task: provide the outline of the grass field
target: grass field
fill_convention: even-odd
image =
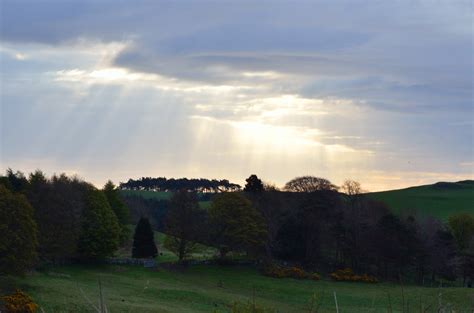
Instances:
[[[120,192],[125,196],[139,196],[146,199],[165,200],[169,200],[171,197],[173,193],[171,192],[156,191],[140,190],[121,190]],[[200,208],[207,209],[211,206],[211,201],[199,201]]]
[[[199,265],[178,271],[172,271],[163,269],[151,270],[136,266],[80,266],[76,265],[51,268],[42,272],[37,272],[20,281],[21,285],[46,312],[94,312],[89,301],[97,305],[99,296],[98,282],[100,278],[105,302],[110,312],[229,312],[229,307],[235,300],[244,302],[254,299],[259,304],[276,309],[280,312],[308,312],[310,299],[316,294],[317,303],[321,303],[320,312],[335,312],[333,292],[336,292],[340,312],[386,312],[389,305],[389,295],[394,312],[401,312],[402,304],[402,290],[400,286],[382,283],[378,284],[349,283],[325,281],[305,281],[264,277],[251,267]],[[433,312],[440,298],[443,304],[450,303],[457,312],[472,312],[473,289],[461,288],[425,288],[405,285],[404,295],[411,308],[410,312],[420,312],[420,307],[433,306],[426,312]]]
[[[446,221],[450,215],[461,212],[465,212],[474,214],[474,181],[463,181],[455,183],[440,183],[429,185],[414,187],[398,190],[370,193],[369,196],[373,198],[384,202],[397,212],[404,210],[415,212],[423,216],[429,215],[440,219]]]

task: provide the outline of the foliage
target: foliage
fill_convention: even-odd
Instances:
[[[22,274],[32,266],[36,259],[37,255],[36,249],[37,247],[37,226],[33,219],[33,209],[26,199],[23,195],[13,193],[0,184],[0,232],[1,236],[0,243],[0,274]]]
[[[266,226],[264,220],[259,212],[252,206],[251,202],[242,195],[238,193],[223,193],[215,196],[213,200],[212,205],[208,212],[210,227],[210,237],[211,243],[217,247],[220,251],[222,259],[230,251],[244,251],[254,254],[259,252],[264,245],[267,234]]]
[[[154,239],[154,234],[148,218],[142,217],[139,221],[135,229],[134,236],[132,251],[132,258],[153,258],[157,256],[158,252]]]
[[[264,186],[261,180],[254,174],[253,174],[248,178],[246,180],[246,184],[244,190],[246,192],[250,192],[255,193],[264,191]]]
[[[129,210],[125,204],[120,197],[119,191],[113,183],[109,180],[104,186],[103,190],[112,209],[117,217],[120,228],[120,234],[119,238],[120,244],[124,244],[129,237],[131,235],[127,226],[130,222]]]
[[[166,237],[165,246],[179,257],[179,261],[183,261],[194,249],[194,247],[202,229],[204,219],[204,215],[198,204],[197,198],[195,193],[190,193],[184,190],[182,190],[175,193],[171,199],[170,206],[166,219],[166,231],[169,236]]]
[[[33,301],[31,297],[22,291],[17,289],[14,294],[1,297],[0,299],[4,302],[5,310],[6,308],[6,313],[34,313],[37,311],[38,305]]]
[[[89,185],[75,178],[70,178],[63,174],[59,176],[54,175],[51,179],[47,179],[41,171],[37,171],[29,175],[29,187],[26,193],[28,199],[35,210],[34,218],[38,226],[38,239],[39,245],[38,250],[39,256],[42,261],[50,261],[54,262],[75,257],[77,252],[77,247],[81,230],[81,217],[86,204],[86,196]]]
[[[87,205],[84,210],[83,215],[81,219],[82,225],[78,248],[80,256],[86,258],[98,258],[111,256],[118,247],[119,242],[120,228],[116,216],[112,210],[103,192],[92,188],[87,192]]]
[[[276,278],[286,278],[303,279],[320,280],[320,275],[317,273],[309,273],[300,268],[295,266],[289,267],[284,267],[274,264],[268,264],[263,269],[263,275]]]
[[[8,182],[5,186],[14,192],[25,192],[28,187],[28,181],[25,176],[23,172],[19,171],[15,172],[10,168],[7,169],[6,177]]]
[[[330,274],[330,276],[333,280],[338,281],[362,282],[369,283],[376,283],[379,281],[376,277],[365,274],[359,275],[354,274],[352,270],[353,269],[347,268],[345,269],[340,269]]]
[[[460,251],[463,251],[468,248],[471,239],[474,235],[474,217],[470,214],[465,213],[461,214],[454,215],[449,217],[448,222],[451,232],[456,241],[457,244]]]
[[[323,190],[332,190],[336,191],[338,188],[328,180],[324,178],[322,178],[311,176],[303,176],[301,177],[297,177],[286,183],[284,187],[285,191],[298,192],[311,192]]]
[[[150,221],[157,231],[165,231],[165,222],[170,203],[169,198],[170,193],[166,192],[140,191],[120,191],[123,196],[123,201],[130,210],[132,224],[136,225],[141,217],[145,216],[149,218]],[[163,194],[167,197],[162,197]],[[151,197],[152,195],[156,197]]]
[[[191,254],[198,251],[198,244],[193,241],[182,240],[181,238],[168,235],[166,235],[163,242],[163,246],[177,256],[179,262],[183,262],[184,260],[188,259]]]
[[[225,179],[221,180],[212,179],[212,180],[202,178],[198,179],[189,179],[185,178],[173,179],[174,178],[168,179],[164,177],[153,178],[149,177],[142,177],[141,179],[135,180],[131,179],[126,183],[121,183],[118,188],[125,190],[143,190],[166,191],[176,192],[182,189],[189,191],[200,192],[211,192],[238,191],[241,189],[240,185],[232,183]]]

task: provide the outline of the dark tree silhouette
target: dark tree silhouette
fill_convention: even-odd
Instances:
[[[92,187],[76,178],[70,179],[66,175],[54,176],[48,180],[41,171],[37,171],[29,175],[29,187],[26,193],[28,199],[35,210],[34,216],[38,227],[38,237],[39,245],[38,250],[40,259],[49,262],[61,262],[76,256],[78,242],[81,231],[81,219],[83,216],[83,212],[87,204],[86,201],[87,190]]]
[[[320,190],[332,190],[337,191],[338,188],[328,180],[324,178],[322,178],[311,176],[303,176],[301,177],[297,177],[286,183],[284,188],[286,191],[297,192],[312,192]]]
[[[109,180],[104,186],[103,190],[112,209],[117,217],[120,227],[120,233],[119,240],[120,244],[124,244],[129,238],[130,232],[129,228],[127,226],[130,222],[129,210],[125,204],[120,197],[119,191],[116,188],[112,181]]]
[[[202,226],[204,213],[200,210],[196,195],[195,193],[190,193],[184,190],[181,190],[172,196],[170,206],[166,219],[166,232],[168,236],[166,237],[165,246],[178,256],[180,263],[195,249],[196,241],[200,233],[199,227]]]
[[[260,192],[264,191],[264,186],[261,180],[254,174],[253,174],[248,178],[246,180],[246,184],[244,190],[246,192],[251,192],[255,193],[256,192]]]
[[[36,234],[36,225],[33,219],[33,209],[24,196],[20,194],[14,194],[1,184],[0,186],[0,231],[1,235],[0,246],[0,274],[22,274],[31,267],[36,259],[36,249],[37,245]]]
[[[225,179],[221,180],[212,179],[212,180],[200,178],[201,179],[189,179],[185,178],[173,179],[175,178],[168,179],[164,177],[155,178],[147,177],[142,177],[141,179],[135,180],[131,179],[126,183],[121,183],[118,188],[125,190],[145,190],[164,191],[175,192],[183,189],[188,191],[201,192],[205,193],[210,192],[215,193],[229,191],[238,191],[242,188],[240,185],[232,183]]]
[[[139,221],[135,229],[133,245],[132,250],[132,258],[153,258],[157,256],[158,252],[154,239],[154,234],[150,223],[148,218],[142,217]]]

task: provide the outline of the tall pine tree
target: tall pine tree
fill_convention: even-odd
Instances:
[[[148,218],[142,217],[139,221],[135,229],[133,245],[132,250],[132,258],[153,258],[157,256],[158,252],[154,239],[154,234]]]
[[[127,207],[120,197],[119,192],[113,182],[109,180],[104,186],[103,190],[112,209],[117,217],[119,223],[120,229],[120,233],[119,240],[121,245],[128,241],[130,235],[130,231],[128,227],[130,217],[129,216],[129,211]]]

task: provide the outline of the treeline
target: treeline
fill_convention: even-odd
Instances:
[[[172,178],[168,179],[164,177],[153,178],[149,177],[143,177],[137,180],[129,179],[128,182],[119,184],[119,188],[123,190],[147,190],[171,192],[175,192],[180,190],[184,190],[204,193],[209,192],[215,193],[220,192],[229,192],[238,191],[242,188],[239,184],[232,183],[227,180],[219,180],[213,179],[211,180],[202,178],[196,179],[181,178],[177,179]]]
[[[200,208],[197,194],[185,188],[175,192],[170,200],[147,200],[136,197],[121,198],[118,189],[110,182],[101,190],[76,178],[63,175],[47,178],[40,170],[27,176],[9,170],[6,176],[0,178],[0,274],[24,271],[39,262],[62,262],[66,260],[92,261],[113,254],[118,247],[130,237],[126,224],[137,224],[134,237],[133,255],[137,257],[153,257],[157,254],[147,217],[151,220],[154,227],[167,235],[163,244],[177,255],[181,263],[187,261],[198,246],[207,245],[216,249],[218,262],[229,262],[229,256],[237,254],[257,261],[263,267],[296,266],[312,273],[330,273],[347,268],[357,275],[368,275],[383,280],[410,281],[425,285],[439,281],[460,279],[468,286],[474,278],[474,218],[468,214],[452,216],[446,224],[431,218],[395,215],[385,204],[366,198],[358,182],[347,181],[339,188],[326,179],[311,176],[297,177],[286,184],[283,192],[264,183],[255,175],[250,176],[243,191],[212,194],[210,208]]]
[[[129,238],[129,231],[126,226],[129,222],[129,212],[119,197],[119,192],[111,182],[107,183],[103,189],[99,190],[93,186],[77,178],[64,175],[55,175],[48,179],[40,170],[32,173],[27,177],[21,172],[14,172],[9,169],[6,176],[0,177],[0,231],[2,239],[0,243],[0,274],[20,273],[37,264],[52,263],[60,263],[73,260],[92,261],[102,257],[111,256],[123,242]]]
[[[426,285],[442,280],[454,281],[461,278],[464,285],[470,285],[474,277],[474,218],[467,214],[451,217],[447,225],[434,218],[396,215],[383,203],[368,199],[357,182],[347,181],[339,188],[325,179],[314,177],[298,177],[286,184],[284,191],[270,190],[253,174],[247,181],[244,192],[215,194],[208,210],[199,208],[196,194],[183,191],[174,194],[165,211],[160,213],[164,218],[159,230],[168,234],[168,248],[174,251],[183,262],[193,250],[193,246],[198,242],[217,248],[222,262],[230,252],[243,253],[268,265],[282,264],[298,266],[313,271],[328,273],[350,267],[354,273],[371,275],[383,280],[408,281]],[[136,207],[128,201],[132,213]],[[153,202],[148,212],[153,212]]]

